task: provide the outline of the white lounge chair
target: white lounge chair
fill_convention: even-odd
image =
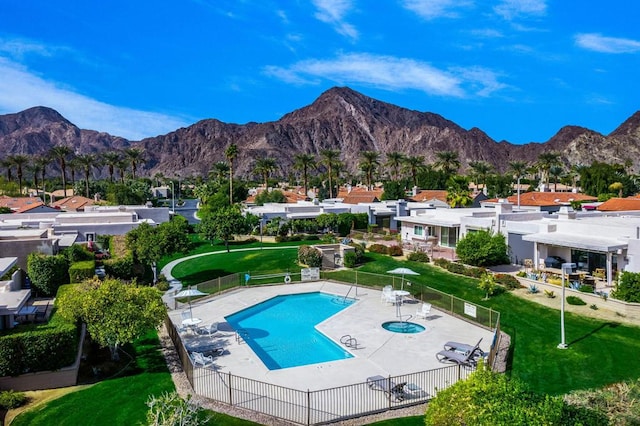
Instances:
[[[397,402],[401,401],[405,399],[405,390],[406,382],[396,383],[388,378],[379,375],[367,377],[366,381],[367,385],[370,389],[383,391],[389,399],[394,398]]]
[[[203,335],[204,334],[211,336],[217,333],[218,331],[218,322],[214,322],[209,325],[209,327],[201,327],[197,328],[197,334]]]
[[[203,353],[199,352],[193,352],[191,353],[194,365],[194,366],[199,367],[205,368],[214,364],[214,360],[213,356],[205,356]]]
[[[381,301],[386,301],[387,297],[392,293],[393,289],[391,285],[386,285],[388,286],[383,287],[381,295]]]
[[[431,308],[431,304],[429,303],[423,303],[421,307],[416,311],[416,317],[420,317],[426,319],[429,314],[430,314]]]

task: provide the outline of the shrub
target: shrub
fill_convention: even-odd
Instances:
[[[532,284],[529,286],[528,293],[533,294],[535,294],[539,292],[539,291],[538,287],[534,284]]]
[[[519,277],[527,277],[527,273],[524,271],[520,271],[516,273],[516,276]]]
[[[322,264],[322,253],[314,247],[306,245],[303,245],[298,248],[298,261],[302,264],[306,265],[310,267],[320,267]]]
[[[554,291],[546,290],[545,288],[544,292],[545,296],[549,298],[554,298],[556,297]]]
[[[321,238],[317,235],[313,234],[309,235],[304,235],[302,239],[302,240],[307,241],[316,241],[320,239]]]
[[[170,285],[166,278],[162,273],[158,278],[158,280],[155,285],[158,290],[162,292],[166,292],[170,287]]]
[[[455,262],[449,262],[445,267],[448,271],[454,273],[463,275],[466,269],[466,268],[463,264]]]
[[[354,247],[355,251],[356,258],[355,260],[356,264],[359,264],[363,262],[364,258],[365,249],[364,249],[363,245],[356,243],[350,243],[349,246]]]
[[[594,310],[598,310],[598,308],[596,304],[592,304],[591,306],[590,304],[590,309]]]
[[[480,279],[478,283],[478,287],[485,292],[485,299],[488,300],[490,295],[492,295],[495,289],[496,285],[495,279],[494,275],[490,272],[484,272]]]
[[[429,263],[429,258],[427,254],[423,252],[412,252],[407,256],[407,260],[417,262]]]
[[[322,235],[322,236],[320,239],[321,242],[329,244],[332,244],[337,242],[337,238],[336,237],[332,232],[328,232],[328,233]]]
[[[628,302],[633,302],[637,303],[640,302],[640,273],[636,273],[624,271],[620,277],[618,284],[615,289],[611,292],[611,296],[617,299]]]
[[[458,256],[463,263],[475,266],[489,266],[509,263],[509,259],[507,253],[507,244],[504,236],[500,233],[493,235],[489,232],[481,229],[480,231],[468,233],[460,240],[456,246],[456,252]]]
[[[33,286],[43,294],[49,296],[55,295],[60,285],[69,283],[68,269],[69,267],[67,260],[64,256],[60,255],[53,256],[40,254],[42,253],[33,252],[28,255],[28,273]]]
[[[403,251],[402,248],[398,245],[394,245],[389,247],[388,248],[388,254],[392,256],[401,256],[403,255]]]
[[[69,268],[69,275],[71,283],[79,283],[86,279],[91,278],[95,275],[95,260],[86,260],[84,261],[78,261],[72,264]]]
[[[275,242],[278,243],[282,242],[286,242],[290,241],[290,238],[288,236],[284,235],[276,235],[275,238]]]
[[[436,258],[438,259],[434,259],[433,263],[437,266],[441,267],[442,268],[447,269],[447,265],[451,263],[449,260],[442,258]]]
[[[380,244],[371,244],[373,245],[369,246],[368,250],[373,253],[384,254],[388,254],[388,247],[384,245]]]
[[[495,275],[496,284],[497,283],[505,287],[510,290],[520,288],[520,283],[518,279],[513,276],[509,274],[504,274],[500,273]]]
[[[85,246],[78,244],[74,244],[64,250],[63,253],[67,259],[70,264],[74,262],[90,260],[94,259],[95,254],[89,251]]]
[[[487,272],[486,269],[482,268],[474,267],[467,267],[465,266],[463,271],[462,273],[463,275],[472,277],[476,278],[480,278]]]
[[[581,292],[586,293],[594,293],[594,289],[593,286],[587,285],[582,285],[577,289]]]
[[[567,303],[571,305],[575,305],[579,306],[586,305],[586,302],[580,298],[576,296],[567,296],[566,299]]]
[[[104,261],[104,267],[106,275],[116,278],[126,280],[130,280],[135,277],[133,257],[130,253],[128,256],[117,258],[108,259]]]
[[[344,266],[350,268],[354,268],[357,263],[356,258],[357,260],[357,254],[353,251],[347,251],[349,252],[345,252],[344,259]]]
[[[25,393],[12,390],[8,390],[6,391],[0,392],[0,407],[7,409],[13,409],[21,406],[25,404],[27,400]]]

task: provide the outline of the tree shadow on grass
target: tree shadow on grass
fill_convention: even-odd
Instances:
[[[607,327],[614,328],[618,327],[621,323],[612,322],[608,322],[599,326],[591,331],[580,337],[570,342],[569,343],[569,347],[570,346],[579,342],[591,336]]]
[[[219,277],[228,275],[231,273],[225,270],[217,269],[209,269],[200,271],[190,274],[184,276],[179,279],[185,285],[194,285],[203,282],[215,279]]]

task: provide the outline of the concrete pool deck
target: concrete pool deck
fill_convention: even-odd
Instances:
[[[450,365],[438,362],[435,356],[442,349],[445,342],[452,340],[473,345],[482,338],[481,349],[488,351],[493,338],[493,332],[433,308],[426,320],[414,316],[421,302],[406,303],[401,306],[403,316],[414,315],[410,320],[428,328],[423,332],[414,334],[391,333],[380,326],[383,322],[397,320],[395,306],[381,301],[381,291],[327,281],[316,281],[283,285],[239,288],[222,294],[192,302],[193,316],[202,319],[201,326],[207,326],[213,322],[219,322],[219,332],[212,337],[184,334],[186,340],[192,339],[207,340],[226,349],[225,354],[214,359],[218,371],[300,390],[317,390],[364,382],[367,377],[378,375],[385,377],[424,371]],[[269,371],[245,342],[236,338],[236,333],[225,321],[224,317],[278,295],[311,292],[319,291],[343,297],[349,292],[349,297],[355,297],[355,303],[318,325],[317,329],[353,355],[353,358],[311,365]],[[349,335],[357,339],[358,349],[350,349],[339,343],[343,335]],[[181,324],[181,309],[168,312],[174,324]]]

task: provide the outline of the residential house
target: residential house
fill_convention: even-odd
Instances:
[[[20,270],[13,272],[9,278],[4,276],[17,264],[17,257],[0,257],[0,277],[6,278],[0,281],[0,329],[6,329],[13,328],[16,324],[16,318],[21,315],[21,310],[26,306],[31,294],[31,289],[23,289],[21,285],[24,273]]]
[[[52,203],[51,206],[62,211],[71,212],[75,212],[84,211],[87,206],[91,206],[95,204],[95,200],[82,196],[75,195],[73,196],[67,197],[59,200]]]

